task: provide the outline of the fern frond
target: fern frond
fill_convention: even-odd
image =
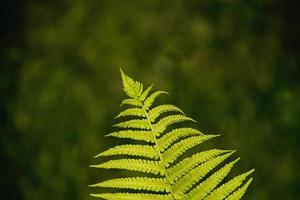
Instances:
[[[167,133],[160,138],[159,137],[158,144],[160,151],[164,151],[177,140],[183,137],[195,135],[203,135],[201,132],[196,129],[190,128],[177,128],[179,129],[175,129]]]
[[[96,165],[92,165],[90,166],[96,168],[115,169],[122,169],[141,172],[147,173],[164,175],[164,171],[162,167],[160,166],[158,161],[154,161],[138,159],[119,159],[117,160],[110,160],[106,162]]]
[[[169,126],[173,124],[182,122],[187,121],[191,121],[196,122],[193,119],[184,115],[172,115],[165,117],[159,120],[154,126],[155,126],[156,136],[160,136],[160,134],[164,132],[168,127]]]
[[[164,165],[167,167],[171,164],[180,156],[189,149],[205,141],[219,136],[220,135],[204,135],[202,136],[194,136],[183,140],[175,144],[170,148],[163,153],[164,161]]]
[[[127,116],[134,116],[145,117],[145,113],[144,113],[143,109],[139,108],[131,108],[127,109],[123,111],[114,118],[117,118]]]
[[[156,98],[162,94],[168,94],[167,92],[163,91],[157,91],[153,93],[152,93],[149,97],[145,99],[144,104],[144,108],[147,110],[150,108],[156,99]]]
[[[162,94],[168,94],[163,91],[158,91],[151,93],[153,84],[143,91],[143,84],[134,80],[128,76],[121,70],[123,88],[129,98],[122,101],[122,105],[130,105],[132,108],[127,108],[119,113],[116,117],[121,121],[113,126],[121,129],[106,135],[111,137],[130,139],[142,144],[130,144],[118,145],[108,149],[94,157],[107,156],[112,156],[109,160],[98,164],[90,165],[90,167],[108,169],[127,170],[135,172],[143,173],[149,177],[132,177],[112,179],[91,185],[91,187],[109,188],[122,191],[109,193],[91,194],[91,196],[109,200],[196,200],[204,199],[207,200],[239,200],[244,194],[252,180],[251,177],[244,185],[244,182],[254,170],[252,170],[228,180],[226,183],[222,183],[225,178],[239,159],[229,162],[224,162],[236,151],[228,150],[211,149],[196,153],[188,157],[184,157],[188,152],[193,153],[189,150],[198,145],[220,135],[210,135],[204,134],[196,129],[187,127],[179,127],[178,123],[190,121],[195,122],[192,118],[185,116],[182,110],[175,106],[170,104],[157,105],[153,107],[154,102]],[[131,193],[127,193],[126,190],[136,190]],[[122,117],[130,118],[124,120]]]
[[[129,145],[122,145],[116,146],[105,151],[95,156],[96,157],[104,156],[123,155],[139,156],[144,157],[156,159],[158,159],[158,157],[157,153],[153,147],[149,145],[131,145],[127,144]]]
[[[132,178],[121,178],[113,179],[101,182],[96,184],[90,185],[90,187],[101,187],[114,188],[127,189],[144,190],[156,192],[170,192],[170,186],[165,178],[158,178],[138,177],[134,177]]]
[[[160,105],[150,110],[148,116],[149,114],[149,117],[151,121],[152,122],[153,122],[162,114],[166,112],[172,112],[170,111],[177,112],[181,112],[179,113],[184,114],[182,110],[175,106],[170,104],[166,104],[164,105]]]
[[[246,183],[246,184],[237,190],[225,199],[228,200],[237,200],[241,199],[244,194],[249,186],[253,179],[251,177]]]
[[[247,172],[238,176],[237,176],[221,186],[216,189],[208,195],[205,199],[206,200],[220,200],[225,199],[228,195],[239,187],[243,182],[254,170],[251,170]]]
[[[119,123],[114,125],[114,126],[122,128],[134,128],[141,129],[150,130],[151,127],[150,126],[147,120],[145,119],[133,119],[135,120],[130,120],[122,122]]]
[[[190,191],[187,195],[185,195],[183,199],[186,200],[199,200],[203,199],[223,180],[231,170],[234,165],[239,159],[237,159],[227,164],[222,168],[213,174],[201,183],[195,188]]]
[[[173,199],[172,195],[166,194],[166,195],[142,193],[104,193],[100,194],[91,194],[91,196],[96,197],[102,198],[108,200],[173,200]]]
[[[154,140],[151,131],[137,130],[123,130],[125,131],[121,131],[113,132],[105,136],[110,136],[120,138],[125,138],[129,139],[142,141],[154,143]]]
[[[214,158],[202,164],[195,168],[190,171],[180,179],[174,184],[174,189],[176,192],[176,194],[182,196],[187,191],[191,188],[200,180],[216,167],[229,157],[233,154],[232,153],[228,153]]]
[[[220,159],[220,156],[217,160],[212,160],[215,157],[225,153],[230,153],[230,152],[234,153],[234,151],[227,150],[211,149],[213,150],[209,150],[194,154],[194,155],[181,161],[174,166],[168,169],[169,177],[169,178],[172,182],[176,181],[186,174],[186,173],[190,172],[193,177],[196,173],[199,174],[197,171],[190,171],[195,167],[196,167],[200,164],[210,160],[213,162],[207,163],[205,166],[206,169],[211,168],[216,165],[213,161],[217,161],[217,163],[223,162],[223,158],[224,159],[231,155],[231,154],[226,155],[225,157]]]

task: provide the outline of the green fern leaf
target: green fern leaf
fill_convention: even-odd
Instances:
[[[158,178],[138,177],[134,177],[132,178],[121,178],[113,179],[101,182],[96,184],[90,185],[90,187],[97,187],[114,188],[127,189],[144,190],[156,192],[170,192],[170,186],[165,178]]]
[[[144,113],[143,109],[139,108],[129,108],[131,109],[127,109],[123,111],[118,115],[114,118],[117,118],[127,116],[134,116],[145,117],[145,113]]]
[[[211,191],[225,178],[230,171],[234,165],[239,159],[237,159],[229,163],[202,182],[188,194],[184,196],[184,200],[200,200],[205,198],[210,192]]]
[[[218,159],[214,160],[212,159],[222,154],[231,152],[234,153],[234,151],[213,149],[214,150],[209,150],[194,154],[194,155],[181,161],[171,168],[168,169],[169,177],[169,179],[172,180],[172,184],[175,180],[176,181],[186,174],[186,173],[190,172],[192,177],[193,176],[200,173],[195,169],[195,171],[191,171],[192,169],[196,167],[200,164],[210,160],[211,162],[206,163],[204,166],[205,169],[209,169],[217,165],[213,162],[216,161],[219,163],[224,159],[219,159],[223,157],[218,157]],[[232,154],[228,154],[224,157],[226,158]]]
[[[101,194],[91,194],[91,196],[96,197],[98,197],[109,200],[172,200],[172,196],[170,195],[149,194],[141,193],[103,193]]]
[[[142,94],[143,90],[143,84],[137,81],[135,81],[131,78],[129,77],[120,69],[124,88],[123,88],[127,95],[135,99],[136,99]]]
[[[151,91],[153,86],[154,85],[152,85],[148,87],[142,94],[139,99],[142,101],[144,101]]]
[[[245,185],[240,188],[233,193],[227,198],[225,199],[228,200],[237,200],[241,199],[244,194],[249,186],[253,179],[251,178],[250,178]]]
[[[202,164],[188,172],[188,173],[176,182],[175,181],[174,187],[177,195],[182,196],[200,180],[205,176],[217,166],[220,164],[230,156],[232,155],[232,153],[228,153],[221,156],[216,157]]]
[[[112,169],[122,169],[141,172],[147,173],[164,175],[164,171],[162,167],[160,166],[158,161],[145,160],[139,159],[119,159],[117,160],[111,160],[101,164],[97,165],[91,165],[91,167],[99,168]]]
[[[149,177],[125,177],[103,181],[99,183],[91,185],[91,187],[112,188],[131,191],[131,193],[118,191],[109,193],[91,194],[91,196],[109,200],[197,200],[201,199],[212,200],[238,200],[243,196],[252,180],[252,177],[243,185],[244,180],[255,170],[251,170],[243,174],[236,176],[225,183],[222,183],[225,178],[238,160],[237,159],[226,164],[225,160],[231,156],[235,151],[214,149],[199,152],[187,157],[185,155],[191,148],[200,146],[200,144],[220,135],[210,135],[204,134],[194,128],[190,128],[185,125],[182,127],[176,127],[183,123],[190,121],[195,122],[192,118],[185,116],[182,110],[170,104],[159,105],[153,108],[151,108],[159,95],[167,93],[163,91],[158,91],[151,93],[153,85],[149,86],[146,90],[143,90],[143,84],[134,80],[128,76],[121,70],[121,74],[124,91],[130,98],[123,100],[121,105],[128,105],[133,106],[122,111],[117,117],[121,121],[114,126],[120,129],[106,135],[111,137],[130,139],[142,144],[128,144],[118,145],[108,149],[94,157],[110,156],[108,161],[90,166],[96,168],[126,170],[133,172],[143,173]],[[120,117],[129,117],[134,119],[124,120]]]
[[[168,148],[177,140],[183,137],[197,135],[203,135],[201,132],[196,129],[190,128],[179,128],[171,131],[160,138],[159,137],[158,144],[159,148],[160,146],[160,151],[164,151]]]
[[[119,145],[121,146],[116,146],[105,151],[95,156],[96,157],[104,156],[123,155],[139,156],[144,157],[158,159],[158,157],[157,153],[153,147],[149,145]]]
[[[149,117],[151,121],[152,122],[153,122],[162,114],[166,112],[172,112],[170,111],[177,112],[181,112],[179,113],[184,114],[182,110],[175,106],[170,104],[166,104],[164,105],[160,105],[154,108],[149,111]]]
[[[147,120],[145,119],[133,119],[135,120],[130,120],[122,122],[119,123],[114,125],[114,126],[122,128],[134,128],[141,129],[150,130],[151,127],[150,126]]]
[[[163,91],[157,91],[155,92],[148,97],[144,102],[144,108],[147,110],[150,108],[156,99],[156,98],[162,94],[168,94],[167,92]]]
[[[205,141],[213,138],[218,136],[220,135],[205,135],[201,136],[196,136],[185,139],[177,143],[163,153],[164,161],[164,165],[167,167],[172,163],[181,155],[186,151],[191,148]]]
[[[130,105],[138,107],[141,107],[142,105],[142,104],[139,100],[133,99],[126,99],[122,101],[121,106],[126,105]]]
[[[219,187],[215,190],[209,194],[210,195],[206,197],[205,200],[221,200],[226,198],[230,193],[238,188],[243,182],[254,170],[251,170],[247,172],[238,176],[237,176],[226,183]]]
[[[151,131],[137,130],[125,130],[121,131],[113,132],[105,136],[110,136],[120,138],[125,138],[129,139],[142,141],[154,143],[155,142],[152,136],[152,135]]]
[[[193,119],[184,115],[172,115],[165,117],[160,120],[154,125],[155,127],[156,132],[156,136],[160,136],[160,134],[164,132],[168,127],[169,126],[173,124],[187,121],[191,121],[196,122]]]

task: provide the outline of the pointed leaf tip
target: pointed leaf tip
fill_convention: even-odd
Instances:
[[[137,81],[136,81],[132,78],[124,73],[122,69],[120,68],[121,77],[122,79],[123,89],[128,96],[134,99],[138,99],[138,97],[142,94],[143,90],[143,84]]]
[[[239,157],[233,161],[234,164],[240,160],[242,158]]]
[[[120,69],[121,76],[123,74],[125,74],[122,69],[120,66],[119,70]]]
[[[127,78],[129,78],[123,71],[120,67],[120,71],[123,84],[124,82]]]

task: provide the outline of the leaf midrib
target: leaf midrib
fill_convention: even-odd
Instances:
[[[146,117],[149,124],[150,128],[153,138],[155,144],[154,146],[157,153],[159,157],[160,163],[167,181],[169,181],[168,182],[170,189],[170,194],[172,195],[172,199],[174,200],[177,198],[174,195],[174,193],[170,179],[168,176],[168,173],[166,168],[164,164],[164,160],[162,155],[160,151],[160,150],[156,136],[156,132],[154,127],[150,119],[147,111],[144,106],[144,104],[145,103],[141,102],[143,111],[144,111]]]

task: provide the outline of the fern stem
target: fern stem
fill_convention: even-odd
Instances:
[[[176,200],[176,196],[175,198],[174,193],[170,179],[168,176],[168,173],[166,167],[164,166],[164,162],[162,154],[161,154],[157,139],[156,134],[155,128],[154,128],[152,123],[149,117],[148,113],[145,108],[143,102],[141,102],[143,111],[144,111],[146,117],[149,124],[155,145],[155,150],[156,150],[159,157],[162,168],[163,168],[164,174],[170,186],[170,194],[172,195],[172,199],[175,200]]]

